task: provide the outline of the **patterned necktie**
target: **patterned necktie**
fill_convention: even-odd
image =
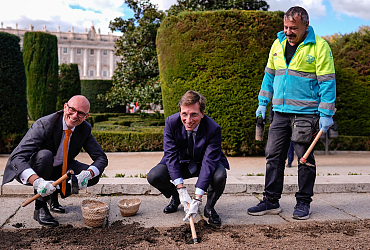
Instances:
[[[63,175],[67,172],[67,168],[68,154],[68,144],[70,136],[72,132],[72,130],[68,129],[63,131],[66,133],[65,134],[64,142],[63,153],[63,158],[62,175]],[[66,188],[66,181],[65,179],[62,183],[62,192],[65,196]]]
[[[188,135],[188,149],[191,160],[188,167],[190,173],[193,174],[197,169],[197,163],[195,162],[193,153],[194,149],[194,144],[193,131],[187,131]]]

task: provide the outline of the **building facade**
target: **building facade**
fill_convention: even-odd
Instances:
[[[59,65],[63,63],[67,64],[72,63],[78,64],[80,79],[85,80],[100,79],[109,80],[113,75],[116,67],[116,63],[121,60],[120,57],[115,56],[113,51],[115,43],[119,36],[114,36],[112,32],[107,35],[100,34],[100,28],[97,33],[93,24],[88,31],[86,27],[84,33],[75,33],[73,26],[69,32],[61,32],[59,25],[57,31],[47,31],[45,25],[41,31],[42,32],[46,32],[57,36],[58,42],[58,55]],[[1,21],[0,28],[0,32],[6,32],[16,35],[21,38],[20,45],[22,48],[23,44],[23,37],[25,33],[35,31],[31,23],[29,29],[18,29],[17,23],[15,29],[8,27],[4,28]]]

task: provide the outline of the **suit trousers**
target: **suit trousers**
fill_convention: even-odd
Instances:
[[[149,183],[160,191],[166,198],[170,198],[172,196],[178,196],[177,190],[175,185],[171,182],[171,178],[167,166],[164,164],[158,164],[148,172],[147,179]],[[227,176],[225,167],[219,162],[207,190],[207,198],[206,207],[207,209],[214,208],[215,204],[222,194],[225,188]],[[200,172],[200,164],[197,169],[192,175],[188,169],[188,163],[181,163],[180,166],[183,179],[186,179],[194,177],[198,177]]]
[[[281,197],[283,187],[285,164],[287,157],[288,150],[290,145],[292,131],[291,124],[291,120],[294,116],[294,114],[288,114],[275,112],[273,121],[270,126],[268,134],[268,138],[265,151],[266,157],[266,165],[265,186],[264,195],[273,202],[278,201]],[[296,199],[305,202],[309,203],[312,201],[311,197],[313,196],[313,189],[316,176],[316,168],[314,156],[312,151],[307,159],[308,164],[298,164],[298,191],[295,195]],[[294,150],[299,160],[305,153],[311,144],[312,143],[300,143],[294,142]]]
[[[39,176],[46,180],[51,180],[55,181],[62,176],[62,165],[57,166],[53,167],[54,158],[53,154],[50,150],[42,149],[31,156],[29,163],[32,168],[37,174]],[[89,165],[74,160],[68,162],[68,170],[71,169],[73,170],[75,175],[79,174],[80,172],[89,168]],[[95,177],[88,181],[88,186],[92,186],[98,183],[100,178],[101,172],[100,175]],[[49,200],[49,196],[45,197],[41,197],[37,200],[44,201]]]

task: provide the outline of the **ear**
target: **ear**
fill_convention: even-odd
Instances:
[[[203,118],[205,114],[205,111],[203,109],[201,118]]]
[[[306,31],[308,29],[309,25],[309,21],[307,21],[305,25]]]

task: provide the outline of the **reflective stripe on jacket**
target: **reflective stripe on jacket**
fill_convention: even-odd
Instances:
[[[330,116],[334,115],[336,92],[336,86],[334,62],[331,50],[329,46],[325,40],[315,34],[313,28],[309,25],[307,36],[303,42],[299,45],[289,64],[287,66],[284,52],[287,40],[283,31],[279,32],[271,48],[267,65],[265,69],[265,73],[258,99],[260,105],[266,106],[270,101],[272,97],[273,110],[284,113],[309,114],[316,114],[320,113],[321,116]]]

